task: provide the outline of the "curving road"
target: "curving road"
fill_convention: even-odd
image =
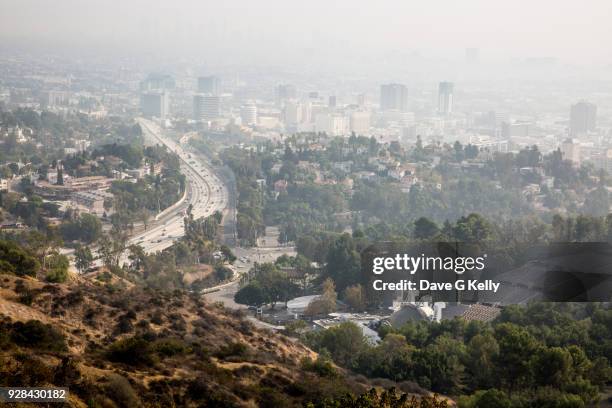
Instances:
[[[161,128],[153,122],[143,119],[138,119],[146,139],[165,146],[178,155],[181,161],[181,171],[186,177],[186,193],[184,200],[161,213],[155,226],[129,239],[128,245],[135,244],[141,245],[147,253],[160,251],[172,245],[174,241],[184,235],[184,228],[183,219],[189,205],[192,205],[192,213],[195,219],[208,216],[217,211],[223,211],[228,204],[228,192],[226,187],[207,164],[196,153],[165,136]]]

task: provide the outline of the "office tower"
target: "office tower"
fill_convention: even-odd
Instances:
[[[466,60],[469,63],[477,63],[479,60],[479,49],[477,48],[466,48],[465,52]]]
[[[142,114],[147,117],[156,117],[161,119],[165,119],[168,112],[168,94],[164,91],[151,91],[147,92],[143,92],[141,95],[140,102]]]
[[[357,105],[362,108],[365,107],[366,103],[366,95],[362,93],[357,95]]]
[[[281,84],[276,87],[275,90],[276,103],[280,106],[284,104],[287,100],[296,99],[297,93],[295,86],[287,84]]]
[[[325,113],[321,113],[316,115],[315,120],[315,132],[323,132],[330,136],[340,136],[345,134],[347,125],[345,117],[340,115],[334,114]]]
[[[302,106],[302,111],[301,115],[302,119],[302,123],[308,123],[312,122],[312,103],[310,102],[306,102],[301,104]]]
[[[510,117],[508,113],[506,112],[494,111],[489,113],[492,115],[492,127],[496,129],[503,127],[504,124],[506,124],[510,123]]]
[[[438,113],[442,115],[448,115],[452,113],[453,101],[453,92],[454,84],[451,82],[440,82],[439,84]]]
[[[60,91],[52,90],[43,94],[43,105],[48,107],[69,105],[70,99],[70,93],[65,91]]]
[[[604,169],[610,174],[612,173],[612,149],[607,149],[604,159],[605,161],[605,165]]]
[[[219,78],[215,76],[204,76],[198,78],[198,92],[204,94],[209,94],[213,96],[218,96],[221,92],[221,82]]]
[[[597,106],[588,102],[582,101],[571,106],[570,117],[570,135],[574,136],[587,133],[595,130],[596,126]]]
[[[335,108],[337,105],[337,100],[335,95],[330,95],[328,101],[328,106],[331,108]]]
[[[501,127],[502,131],[501,132],[502,138],[506,139],[514,137],[528,137],[529,133],[530,123],[522,121],[524,122],[516,122],[511,124],[507,122],[503,122]]]
[[[173,77],[167,74],[162,74],[152,73],[147,76],[147,78],[140,83],[140,90],[144,92],[151,91],[170,90],[175,88],[175,81]]]
[[[195,94],[193,100],[193,112],[194,120],[201,121],[206,121],[221,117],[221,98],[218,96],[209,95],[205,94]]]
[[[298,102],[294,101],[287,101],[284,106],[283,111],[283,121],[286,126],[295,126],[302,123],[303,117],[302,119],[303,109],[302,104]]]
[[[370,112],[356,111],[351,113],[349,118],[350,126],[350,131],[355,133],[359,135],[363,135],[369,132],[370,126]]]
[[[568,160],[575,164],[579,164],[581,159],[580,145],[575,139],[569,138],[562,143],[561,147],[561,151],[563,155],[563,159]]]
[[[240,111],[242,124],[245,125],[253,125],[257,123],[257,108],[255,104],[251,103],[247,103],[241,107]]]
[[[380,106],[381,110],[388,110],[407,111],[408,107],[408,93],[407,89],[405,85],[392,83],[393,84],[387,84],[381,85],[381,99]]]

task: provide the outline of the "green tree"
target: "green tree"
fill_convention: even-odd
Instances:
[[[438,226],[436,223],[425,217],[422,217],[414,222],[414,234],[415,238],[420,239],[431,239],[435,237],[440,231]]]
[[[63,172],[63,168],[61,165],[57,167],[57,180],[56,184],[62,186],[60,185],[64,185]]]
[[[58,253],[55,253],[48,256],[47,265],[46,280],[50,282],[59,283],[65,282],[67,280],[68,276],[69,261],[66,256]]]
[[[359,312],[364,310],[366,305],[365,293],[363,288],[360,284],[356,284],[346,288],[344,292],[344,301],[354,310]]]
[[[524,328],[511,323],[502,323],[495,327],[495,332],[494,336],[499,345],[499,353],[496,361],[496,365],[499,370],[498,374],[503,383],[511,389],[515,389],[531,383],[533,377],[531,360],[538,350],[540,346],[535,338]]]
[[[559,387],[569,382],[572,369],[572,355],[566,350],[560,347],[552,347],[541,350],[533,360],[533,369],[536,382],[541,385],[550,385]]]
[[[496,378],[496,369],[495,362],[499,353],[499,346],[492,334],[488,333],[474,335],[468,344],[468,358],[467,365],[468,369],[471,374],[473,388],[488,388],[494,385]]]
[[[102,225],[100,220],[94,215],[85,213],[81,215],[79,222],[80,232],[81,230],[80,236],[82,240],[86,243],[92,243],[98,240],[102,233]]]
[[[329,277],[323,282],[322,289],[322,294],[310,302],[305,311],[305,315],[310,316],[325,315],[336,311],[337,294],[335,288],[334,282]]]
[[[251,306],[260,307],[270,301],[265,290],[257,281],[250,283],[243,287],[234,295],[234,299],[236,303],[243,304]]]
[[[93,256],[89,247],[85,246],[78,245],[75,249],[75,266],[81,273],[89,268],[93,260]]]
[[[35,256],[29,251],[12,241],[0,240],[0,272],[14,274],[18,276],[36,276],[36,274],[40,268],[40,265]]]
[[[334,281],[338,289],[342,291],[347,287],[360,281],[360,258],[359,254],[356,250],[355,245],[350,235],[344,234],[333,241],[326,257],[327,264],[326,267],[326,275]]]
[[[349,322],[345,322],[318,333],[306,341],[318,351],[324,350],[330,353],[334,361],[343,367],[352,368],[355,364],[360,353],[368,347],[366,340],[363,335],[361,330],[355,323]]]
[[[454,235],[457,240],[464,242],[471,242],[476,243],[486,241],[492,238],[493,229],[490,223],[483,217],[479,214],[472,213],[465,217],[461,217],[457,222],[454,229]]]

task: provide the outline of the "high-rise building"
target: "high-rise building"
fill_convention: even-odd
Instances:
[[[366,95],[362,93],[357,95],[357,105],[362,108],[365,107],[366,103]]]
[[[312,122],[313,118],[312,117],[312,103],[308,101],[304,103],[302,103],[302,115],[301,113],[303,123],[308,123]]]
[[[438,113],[442,115],[448,115],[452,113],[453,103],[453,96],[454,84],[451,82],[439,82],[438,103]]]
[[[330,95],[328,101],[328,106],[331,108],[335,108],[337,105],[337,99],[335,95]]]
[[[140,90],[144,92],[150,91],[161,90],[170,90],[175,88],[175,81],[173,77],[167,74],[162,74],[154,73],[148,75],[147,78],[140,83]]]
[[[561,151],[563,155],[563,159],[568,160],[575,164],[575,165],[579,164],[581,160],[581,156],[580,145],[575,139],[567,138],[561,145]]]
[[[501,133],[502,138],[506,139],[514,137],[529,137],[529,129],[531,125],[529,122],[521,121],[520,122],[510,123],[506,122],[502,122]]]
[[[206,94],[195,94],[193,100],[193,114],[194,120],[201,121],[206,121],[218,118],[221,116],[221,99],[219,96],[215,96]]]
[[[164,91],[150,91],[148,92],[144,92],[141,94],[140,101],[141,111],[144,116],[149,117],[156,117],[161,119],[165,119],[168,113],[168,94]]]
[[[367,134],[370,128],[370,113],[362,111],[356,111],[351,113],[349,118],[350,126],[350,131],[355,133],[359,135],[363,135]]]
[[[219,77],[213,76],[203,76],[198,78],[198,92],[204,94],[209,94],[213,96],[219,95],[221,91],[221,82]]]
[[[327,113],[316,114],[315,121],[315,132],[325,132],[329,136],[340,136],[345,134],[347,129],[347,125],[345,117],[340,115]]]
[[[390,84],[385,84],[381,85],[380,94],[381,92],[380,101],[380,106],[381,110],[395,110],[404,112],[408,110],[408,93],[406,85],[392,83]]]
[[[251,103],[247,103],[241,107],[240,111],[242,124],[245,125],[253,125],[257,123],[257,108],[255,104]]]
[[[298,102],[294,101],[287,101],[284,106],[283,111],[283,121],[286,126],[295,126],[302,123],[303,117],[302,119],[303,109],[302,104]]]
[[[596,126],[597,106],[588,102],[582,101],[571,106],[570,115],[570,135],[575,136],[587,133],[595,130]]]
[[[294,85],[286,84],[282,84],[275,87],[275,92],[276,102],[278,106],[283,105],[285,101],[297,98],[297,91]]]

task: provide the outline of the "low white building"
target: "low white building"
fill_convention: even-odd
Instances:
[[[288,313],[299,315],[305,314],[304,313],[310,303],[315,299],[319,297],[319,295],[310,295],[308,296],[304,296],[295,298],[287,302],[287,309]]]

